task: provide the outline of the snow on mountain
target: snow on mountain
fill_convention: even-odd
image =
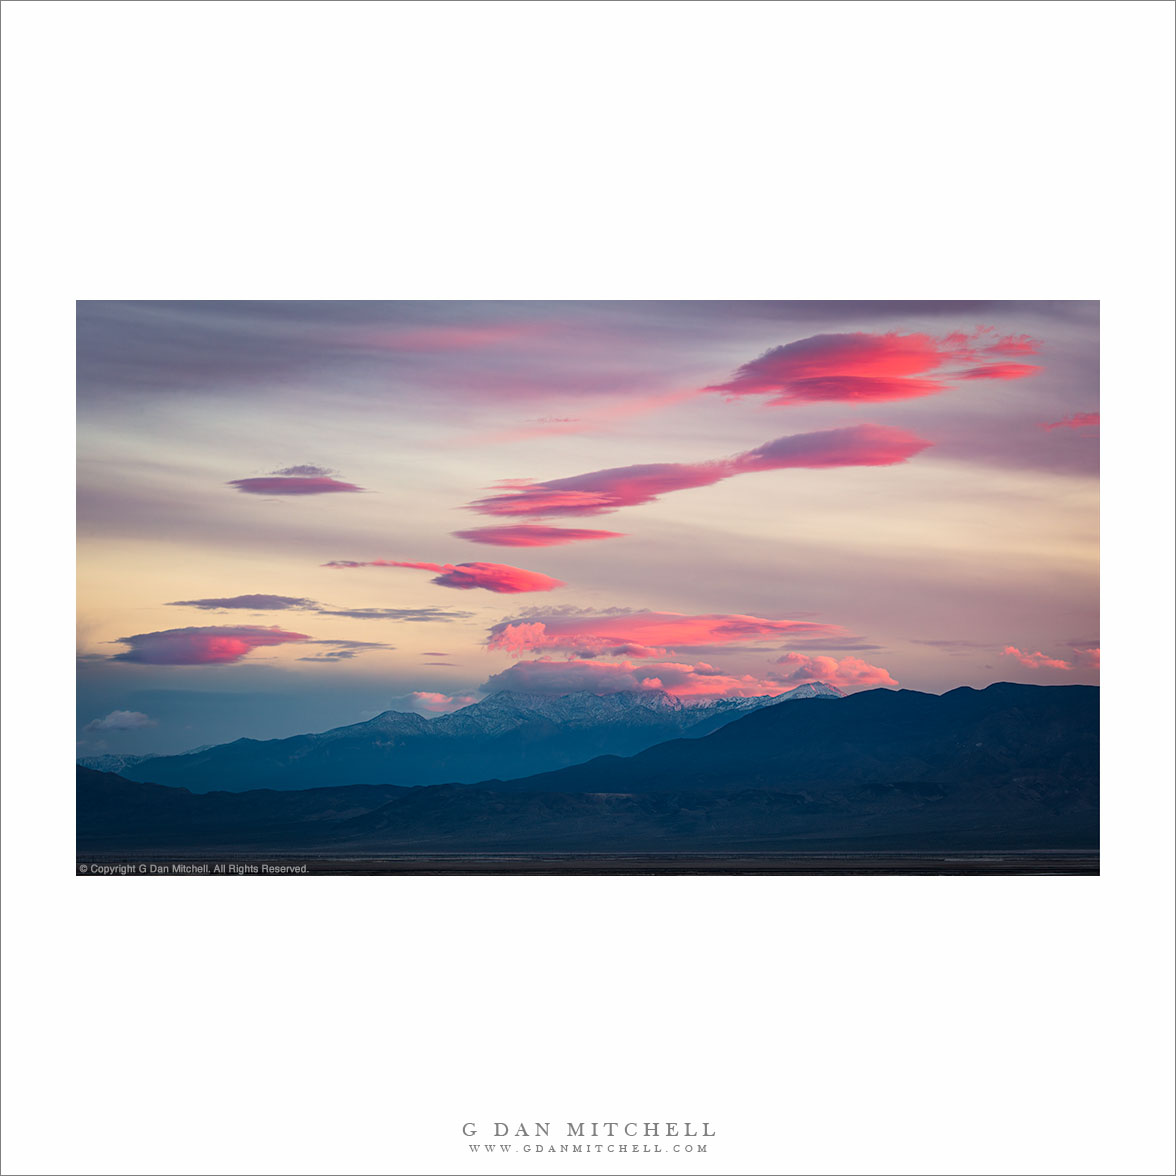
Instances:
[[[152,754],[108,754],[78,757],[77,764],[96,771],[118,774],[127,768],[154,758]]]
[[[120,767],[118,773],[136,781],[188,787],[196,791],[268,788],[290,789],[364,783],[419,785],[513,778],[583,762],[600,755],[631,755],[666,740],[701,737],[750,712],[797,698],[839,693],[829,688],[803,687],[780,696],[690,702],[660,691],[632,691],[600,695],[583,692],[555,696],[503,691],[461,709],[429,719],[414,712],[386,711],[366,721],[318,733],[271,740],[245,739],[185,755],[158,757]]]

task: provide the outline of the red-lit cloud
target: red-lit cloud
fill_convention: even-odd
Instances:
[[[512,594],[529,592],[548,591],[564,586],[563,582],[543,574],[506,565],[478,562],[443,565],[421,562],[374,560],[370,561],[333,561],[321,566],[338,569],[345,568],[379,567],[416,569],[439,573],[431,582],[442,586],[464,590],[479,588],[498,593]]]
[[[328,476],[290,476],[276,475],[233,480],[227,483],[243,493],[262,495],[313,495],[329,493],[354,492],[362,492],[362,488],[353,484],[340,481]]]
[[[886,669],[872,665],[859,658],[849,656],[840,660],[827,656],[807,656],[800,653],[790,652],[777,659],[775,663],[786,668],[778,677],[789,689],[805,683],[821,682],[847,690],[863,687],[891,687],[899,685]]]
[[[1051,430],[1059,428],[1077,428],[1090,427],[1097,428],[1100,424],[1100,414],[1096,412],[1080,412],[1057,421],[1041,424],[1040,427],[1047,430]]]
[[[1005,647],[1002,651],[1003,656],[1012,656],[1027,668],[1035,669],[1040,668],[1049,668],[1067,670],[1072,668],[1071,663],[1064,660],[1050,657],[1040,651],[1030,652],[1024,652],[1010,645]]]
[[[182,665],[221,664],[237,662],[254,649],[292,642],[306,642],[311,639],[305,634],[286,631],[276,627],[246,626],[210,626],[182,628],[128,636],[116,640],[131,647],[110,660],[156,665]]]
[[[792,688],[772,679],[761,679],[751,675],[729,675],[706,663],[653,662],[641,664],[628,661],[613,663],[580,660],[560,661],[543,658],[519,662],[490,677],[481,689],[488,692],[507,690],[556,695],[584,691],[603,694],[637,690],[663,690],[679,697],[745,697],[776,696]]]
[[[994,355],[1025,355],[1036,354],[1040,347],[1040,342],[1026,334],[1005,336],[985,345],[983,349],[986,353]]]
[[[738,368],[731,380],[705,388],[729,395],[771,395],[770,405],[835,401],[864,402],[903,400],[937,394],[948,389],[950,380],[988,378],[1012,379],[1028,376],[1040,369],[1033,365],[985,362],[992,356],[1035,354],[1038,344],[1027,336],[1009,336],[989,342],[983,330],[970,335],[958,331],[941,339],[918,333],[876,335],[864,333],[818,335],[773,348]],[[961,372],[951,371],[951,365],[962,362],[978,365]]]
[[[434,714],[448,713],[476,702],[480,696],[476,695],[452,695],[441,692],[417,691],[401,697],[398,701],[404,701],[414,710],[419,713]]]
[[[1077,668],[1098,670],[1100,666],[1100,650],[1098,646],[1085,645],[1074,649],[1074,664]]]
[[[967,369],[954,374],[954,378],[965,380],[990,379],[1012,380],[1027,377],[1041,370],[1040,365],[1033,365],[1013,363],[991,363]]]
[[[828,468],[848,466],[878,466],[902,463],[932,443],[898,428],[866,424],[851,427],[780,437],[746,453],[711,462],[695,463],[662,463],[621,467],[538,483],[514,480],[505,492],[474,501],[468,508],[486,514],[501,516],[599,515],[622,507],[648,503],[669,492],[709,485],[740,474],[785,468]]]
[[[528,524],[518,524],[512,526],[486,527],[453,532],[454,537],[489,545],[517,547],[549,546],[581,541],[623,537],[623,533],[609,531],[569,528]]]
[[[639,612],[615,615],[559,615],[528,617],[500,622],[490,629],[487,648],[517,656],[529,652],[557,651],[588,659],[603,655],[634,657],[663,657],[674,652],[744,643],[759,640],[818,634],[832,635],[842,632],[837,626],[794,620],[776,620],[736,614],[689,615],[658,612]]]

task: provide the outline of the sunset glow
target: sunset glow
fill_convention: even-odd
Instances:
[[[821,681],[848,693],[880,687],[938,691],[1008,679],[1045,684],[1098,682],[1098,311],[1092,303],[109,303],[79,303],[79,747],[84,751],[171,751],[243,737],[272,738],[356,722],[391,708],[434,717],[506,689],[538,694],[659,690],[685,700],[771,696]],[[517,564],[483,561],[487,547],[516,549]]]

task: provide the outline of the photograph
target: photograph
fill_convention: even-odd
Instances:
[[[284,301],[274,302],[78,302],[78,494],[77,870],[83,874],[1097,874],[1099,863],[1099,306],[1091,302]]]
[[[1176,1101],[1176,6],[1151,0],[297,0],[3,0],[0,11],[3,614],[0,824],[0,1176],[1174,1176]]]

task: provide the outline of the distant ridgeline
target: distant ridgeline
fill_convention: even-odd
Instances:
[[[500,695],[431,722],[401,714],[319,735],[261,743],[246,740],[186,756],[154,758],[128,766],[125,777],[78,767],[77,793],[78,853],[363,853],[497,851],[540,852],[759,852],[825,848],[930,851],[955,848],[1098,849],[1099,691],[1089,686],[1043,687],[1000,683],[979,691],[964,687],[939,696],[903,690],[872,690],[841,699],[811,697],[794,706],[757,698],[749,712],[685,708],[665,695],[639,716],[634,701],[615,694],[594,700],[612,717],[597,725],[584,717],[592,705],[575,695],[531,705],[526,696]],[[648,741],[638,754],[611,754],[522,778],[494,779],[491,767],[471,777],[480,739],[487,749],[482,762],[543,762],[560,739],[558,756],[599,745],[602,728],[619,741],[627,714],[635,742]],[[318,784],[329,771],[333,787],[307,787],[299,754],[315,759],[311,775]],[[440,757],[430,786],[402,787],[426,773],[431,748]],[[669,743],[656,717],[663,712],[680,724]],[[430,737],[420,732],[444,724],[452,733]],[[383,755],[383,777],[374,780],[376,755]],[[567,720],[541,710],[563,705]],[[530,755],[531,737],[543,750]]]
[[[662,691],[628,691],[600,696],[585,692],[552,696],[503,691],[453,713],[427,719],[415,713],[388,711],[368,721],[319,733],[266,741],[246,739],[173,756],[82,759],[81,765],[136,780],[184,787],[196,792],[266,788],[283,790],[361,784],[428,785],[446,783],[474,783],[493,776],[508,778],[559,769],[605,754],[631,755],[674,737],[698,738],[756,709],[814,697],[842,698],[842,692],[824,684],[807,684],[777,697],[734,698],[689,705]]]

